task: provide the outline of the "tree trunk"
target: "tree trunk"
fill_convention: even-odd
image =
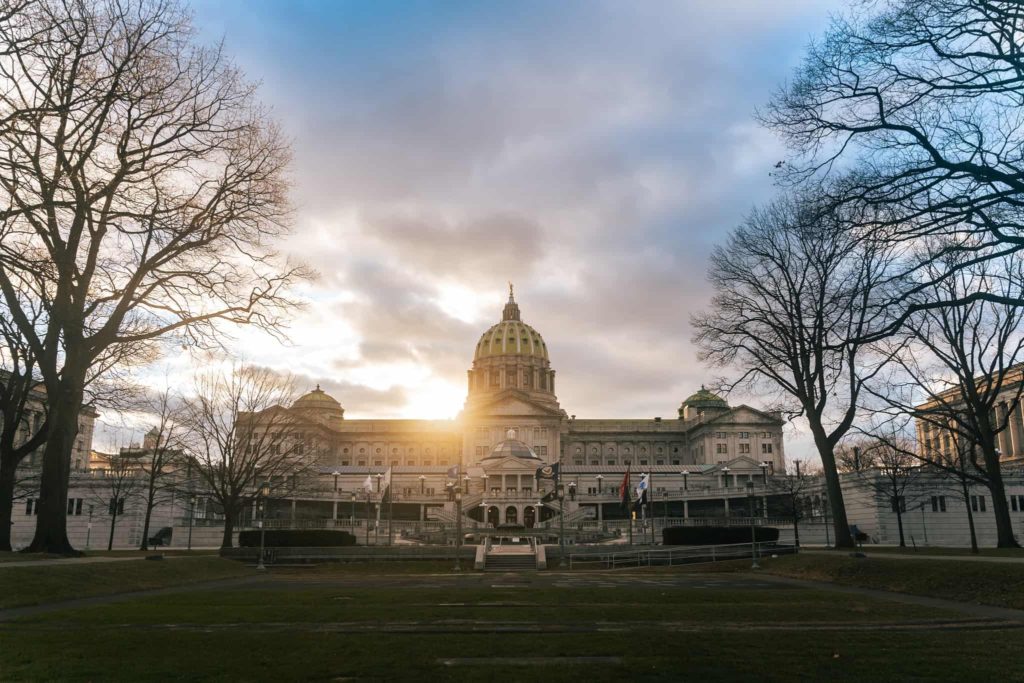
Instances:
[[[963,493],[963,498],[968,518],[972,553],[977,555],[979,552],[975,526],[973,516],[973,512],[971,508],[968,484],[966,478],[961,477],[961,482]]]
[[[895,501],[895,510],[897,518],[899,537],[899,547],[906,547],[901,507],[898,497]]]
[[[0,460],[0,551],[11,551],[11,536],[13,509],[13,500],[16,477],[17,464],[10,461],[4,462]]]
[[[811,424],[812,430],[822,462],[829,502],[833,516],[833,525],[836,548],[855,548],[850,532],[843,497],[842,491],[836,466],[833,448],[829,445],[822,426]]]
[[[108,551],[112,550],[114,536],[116,525],[117,516],[118,504],[117,498],[115,496],[114,501],[113,513],[111,519],[110,530],[108,542]]]
[[[155,492],[151,480],[146,501],[146,510],[144,520],[143,532],[141,541],[140,550],[144,551],[148,550],[148,536],[150,525],[152,512],[154,505]]]
[[[225,521],[221,549],[229,549],[233,547],[233,532],[235,523],[234,514],[225,509]]]
[[[1020,547],[1014,536],[1011,522],[1010,513],[1001,472],[1001,465],[998,454],[987,449],[983,449],[987,475],[987,483],[992,499],[992,506],[995,517],[997,532],[997,547],[1002,548]]]
[[[70,373],[60,381],[58,395],[50,397],[48,404],[49,412],[47,441],[43,454],[35,535],[25,552],[49,553],[64,555],[78,554],[71,545],[67,537],[66,505],[71,454],[78,431],[78,419],[82,407],[83,381],[77,381],[66,365],[64,369]]]

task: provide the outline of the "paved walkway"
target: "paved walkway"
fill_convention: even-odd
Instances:
[[[145,560],[148,556],[162,554],[158,549],[154,551],[141,551],[136,555],[69,557],[58,557],[43,559],[0,561],[0,570],[9,567],[42,566],[51,566],[79,564],[88,564],[127,561]],[[175,553],[163,554],[164,560],[182,557],[212,556],[218,554],[215,552],[194,552],[190,553]]]
[[[869,549],[860,549],[855,552],[860,552],[870,558],[878,559],[956,561],[1024,564],[1024,556],[1018,557],[1011,557],[976,555],[934,555],[922,553],[915,554],[911,551],[907,553],[873,552]],[[846,557],[851,551],[823,550],[809,550],[801,549],[800,554],[819,555],[837,557]]]

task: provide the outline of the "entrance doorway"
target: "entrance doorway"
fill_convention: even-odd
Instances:
[[[505,513],[505,523],[514,525],[518,523],[518,512],[516,507],[512,506],[507,506]]]
[[[533,528],[536,522],[536,512],[535,507],[529,506],[524,509],[524,526],[527,528]]]
[[[499,509],[495,506],[490,506],[487,511],[487,523],[493,527],[497,527],[499,523]]]

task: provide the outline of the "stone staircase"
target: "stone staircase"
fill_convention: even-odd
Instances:
[[[536,558],[535,554],[511,554],[489,553],[486,558],[484,570],[491,572],[503,572],[536,571]]]

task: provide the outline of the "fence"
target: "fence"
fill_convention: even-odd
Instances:
[[[623,551],[607,552],[572,552],[567,555],[570,568],[591,566],[609,569],[646,566],[665,566],[708,563],[730,560],[759,557],[769,554],[794,554],[798,550],[792,545],[781,545],[775,542],[753,543],[701,546],[684,546],[668,548],[641,547]]]

